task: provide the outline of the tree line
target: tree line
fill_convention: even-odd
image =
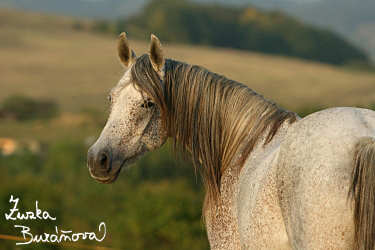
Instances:
[[[265,12],[252,7],[242,8],[228,7],[216,5],[206,5],[194,3],[183,0],[164,0],[158,1],[154,0],[147,5],[141,13],[131,18],[118,20],[114,23],[99,20],[96,24],[96,30],[118,34],[125,30],[129,37],[148,40],[151,33],[156,34],[161,41],[166,42],[207,45],[211,46],[224,47],[297,57],[312,60],[338,65],[352,65],[369,66],[369,59],[365,53],[331,31],[310,26],[279,12]]]

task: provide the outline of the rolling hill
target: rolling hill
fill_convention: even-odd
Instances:
[[[0,13],[0,64],[2,75],[1,84],[0,101],[12,93],[21,93],[34,97],[42,97],[57,100],[64,111],[77,112],[86,107],[93,107],[103,111],[108,105],[106,97],[109,91],[120,79],[123,70],[117,58],[116,49],[116,37],[93,33],[90,29],[92,21],[2,9]],[[273,56],[237,50],[211,48],[207,47],[169,44],[162,41],[165,56],[171,58],[203,66],[215,72],[236,80],[248,85],[257,92],[289,109],[299,110],[309,106],[317,107],[348,106],[358,105],[363,106],[368,106],[375,102],[375,73],[355,70],[281,56]],[[135,52],[139,55],[148,51],[148,42],[131,40],[131,45]]]
[[[369,54],[373,62],[375,62],[375,16],[374,11],[375,5],[375,1],[371,0],[360,0],[356,1],[348,0],[190,0],[191,2],[243,7],[252,6],[265,10],[277,10],[299,19],[303,22],[334,31],[358,46]],[[13,7],[31,10],[68,15],[71,16],[110,19],[123,18],[128,18],[139,13],[142,9],[151,0],[129,0],[125,1],[119,0],[66,0],[62,1],[58,0],[0,0],[0,7]]]

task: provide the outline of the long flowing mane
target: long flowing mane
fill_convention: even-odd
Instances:
[[[269,142],[277,132],[281,125],[286,121],[293,123],[299,118],[295,113],[278,107],[274,102],[268,101],[245,85],[209,71],[204,68],[169,59],[165,59],[165,82],[163,83],[158,75],[153,69],[148,55],[142,55],[134,64],[131,71],[132,80],[141,90],[147,93],[150,97],[160,108],[164,131],[174,140],[175,149],[180,145],[183,150],[190,150],[194,164],[201,172],[207,193],[205,203],[205,207],[215,204],[220,195],[220,185],[222,174],[234,163],[239,171],[253,149],[259,138],[267,132],[265,144]],[[241,157],[237,160],[236,158],[240,153]]]

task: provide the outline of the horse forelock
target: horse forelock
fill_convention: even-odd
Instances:
[[[172,138],[175,152],[181,148],[183,153],[190,151],[194,165],[201,173],[206,189],[205,209],[215,205],[220,196],[220,183],[223,174],[233,163],[239,173],[245,161],[251,153],[257,141],[267,132],[265,144],[272,140],[284,121],[295,122],[298,118],[297,114],[281,108],[271,101],[266,100],[248,87],[240,83],[214,73],[204,68],[169,59],[165,59],[163,83],[152,67],[148,55],[142,55],[132,67],[131,75],[133,82],[143,91],[160,107],[163,127],[166,133]]]

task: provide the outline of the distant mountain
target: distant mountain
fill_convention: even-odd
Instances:
[[[167,42],[193,44],[201,44],[218,47],[223,47],[254,51],[258,51],[264,53],[284,55],[319,61],[336,65],[369,66],[368,56],[362,51],[331,31],[316,28],[296,20],[288,15],[273,11],[262,11],[253,7],[242,8],[230,6],[224,6],[212,4],[200,4],[184,0],[152,0],[139,15],[104,25],[101,21],[98,29],[106,33],[113,32],[117,34],[125,29],[130,37],[148,40],[150,33],[156,33],[161,40]]]
[[[0,7],[8,7],[19,8],[27,10],[31,10],[54,13],[78,17],[85,17],[96,18],[113,19],[126,16],[127,17],[138,13],[149,0],[77,0],[0,0]]]
[[[335,31],[353,43],[361,47],[370,54],[373,62],[375,62],[375,1],[357,0],[328,0],[305,5],[295,5],[290,8],[283,8],[282,10],[289,14],[294,16],[304,21],[321,27],[328,28]]]
[[[282,11],[307,23],[332,30],[346,38],[354,44],[364,49],[370,56],[375,64],[375,0],[191,0],[196,2],[215,3],[220,4],[242,6],[252,5],[262,9]]]
[[[288,8],[296,4],[303,4],[301,5],[323,1],[327,1],[325,0],[191,0],[192,2],[201,3],[217,4],[221,5],[240,6],[244,6],[249,5],[264,9],[281,9]]]
[[[348,39],[354,44],[361,47],[369,54],[375,63],[375,0],[189,0],[193,2],[224,5],[231,6],[254,6],[258,8],[269,10],[280,10],[307,23],[330,29]],[[126,18],[138,14],[141,10],[151,0],[0,0],[0,7],[12,7],[60,14],[81,17],[108,19]]]

